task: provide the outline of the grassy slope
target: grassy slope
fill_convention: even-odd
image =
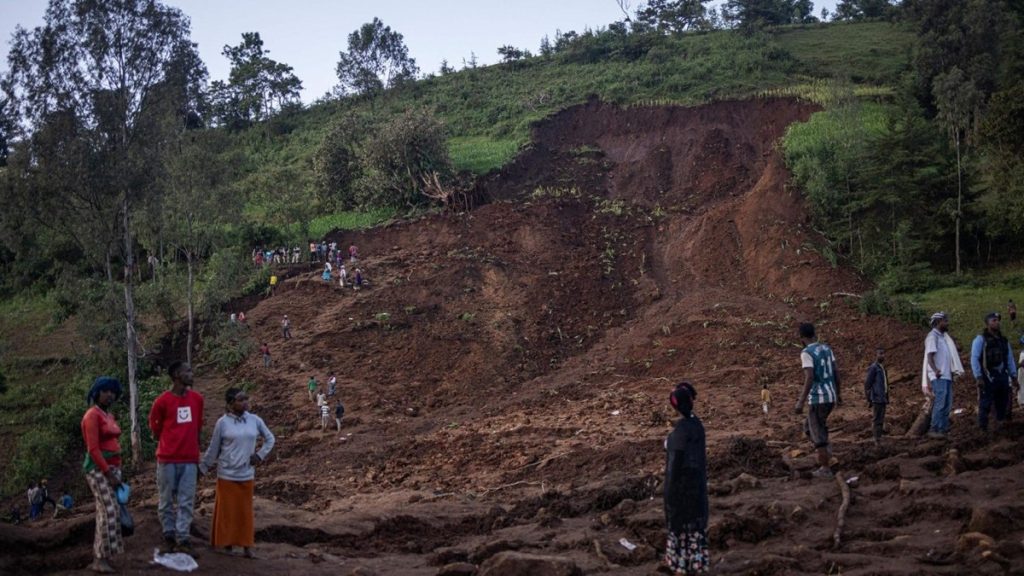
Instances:
[[[745,38],[734,32],[722,31],[661,40],[643,56],[631,60],[623,56],[628,46],[592,63],[582,55],[536,58],[512,64],[492,66],[431,78],[372,101],[334,102],[316,105],[290,118],[257,128],[239,137],[239,144],[245,148],[252,172],[248,181],[254,187],[269,182],[312,190],[312,155],[334,117],[344,113],[386,115],[417,106],[430,108],[446,123],[452,135],[450,148],[456,167],[480,174],[504,165],[529,138],[529,124],[568,106],[582,102],[591,94],[619,104],[672,103],[692,105],[718,99],[745,97],[838,76],[865,86],[890,86],[907,63],[912,34],[888,22],[787,27],[776,31],[772,38]]]
[[[1003,332],[1012,342],[1015,350],[1019,348],[1018,339],[1024,332],[1024,268],[1008,268],[966,280],[963,285],[941,288],[917,295],[912,299],[917,303],[929,314],[941,310],[950,314],[950,332],[961,345],[969,345],[974,335],[982,330],[984,314],[994,311],[1003,314]],[[1011,324],[1006,314],[1007,302],[1011,299],[1018,304],[1018,320],[1016,325]]]

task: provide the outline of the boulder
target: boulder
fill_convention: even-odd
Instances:
[[[957,553],[964,553],[976,548],[981,548],[990,549],[995,547],[995,541],[989,536],[985,534],[977,532],[969,532],[959,536],[956,546]]]
[[[583,571],[569,558],[554,556],[536,555],[510,551],[505,551],[494,555],[481,565],[480,576],[581,576]]]
[[[437,576],[475,576],[477,572],[477,568],[475,565],[463,562],[458,562],[445,565],[438,570]]]
[[[1007,511],[1000,508],[977,507],[972,510],[971,518],[968,523],[967,532],[979,532],[990,536],[994,538],[1001,538],[1014,529],[1014,521]]]

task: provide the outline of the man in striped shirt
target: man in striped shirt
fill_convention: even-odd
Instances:
[[[809,407],[805,429],[816,449],[819,468],[814,472],[814,476],[824,478],[832,478],[833,474],[830,468],[830,455],[827,419],[836,404],[841,404],[839,377],[834,355],[830,347],[817,341],[814,324],[804,323],[799,326],[800,338],[805,347],[801,354],[801,361],[804,374],[804,387],[795,408],[796,414],[802,414],[805,402]]]

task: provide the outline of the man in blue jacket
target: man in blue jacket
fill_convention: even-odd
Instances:
[[[985,316],[985,330],[973,339],[971,353],[971,365],[973,374],[978,386],[979,394],[978,422],[981,429],[987,431],[990,412],[994,409],[997,429],[1008,419],[1011,399],[1011,379],[1016,378],[1017,370],[1011,345],[1000,331],[1001,319],[999,313],[991,312]]]

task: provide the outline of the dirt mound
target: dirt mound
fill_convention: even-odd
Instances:
[[[686,108],[620,108],[594,101],[562,112],[535,126],[532,145],[511,165],[477,185],[492,202],[466,214],[428,216],[358,233],[333,233],[328,240],[359,246],[368,287],[358,291],[322,282],[316,272],[291,276],[246,313],[255,338],[269,343],[275,363],[267,370],[254,357],[229,377],[255,386],[253,407],[279,435],[274,457],[257,473],[257,532],[275,570],[431,575],[453,561],[480,564],[503,550],[567,557],[586,573],[648,574],[665,542],[659,496],[664,456],[662,444],[675,416],[665,399],[677,380],[689,378],[699,390],[697,410],[707,428],[711,476],[719,486],[747,473],[712,500],[712,544],[720,573],[796,574],[957,573],[966,564],[979,571],[1022,569],[1014,548],[1023,527],[979,510],[977,526],[997,526],[999,534],[958,543],[979,498],[1003,503],[1019,470],[1020,440],[1000,444],[967,432],[970,411],[957,417],[954,445],[962,447],[962,475],[943,476],[944,445],[900,438],[918,411],[921,332],[891,320],[861,317],[838,293],[857,293],[867,286],[855,273],[825,260],[798,195],[789,190],[776,143],[789,123],[807,118],[816,108],[794,100],[755,100]],[[859,476],[843,546],[834,550],[831,538],[839,495],[837,484],[809,480],[810,448],[791,409],[801,386],[796,325],[813,319],[839,359],[848,404],[832,416],[834,454],[846,476]],[[856,389],[877,344],[889,348],[891,442],[877,448],[870,443],[870,417]],[[304,385],[311,375],[322,381],[333,371],[347,412],[342,432],[322,431]],[[760,407],[761,383],[768,383],[775,401],[766,417]],[[212,495],[205,493],[197,531],[207,530]],[[294,338],[282,340],[278,323],[287,313]],[[641,545],[635,555],[623,551],[620,539]]]

